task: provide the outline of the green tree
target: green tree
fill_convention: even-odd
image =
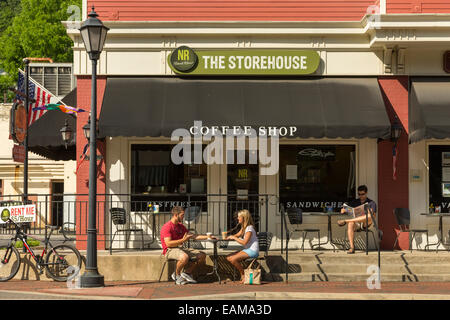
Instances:
[[[20,11],[21,6],[20,5],[21,0],[0,0],[0,37],[4,31],[12,22],[14,18]]]
[[[52,58],[54,62],[69,62],[73,61],[73,52],[72,47],[73,43],[66,33],[66,30],[60,21],[67,21],[71,14],[67,12],[70,5],[75,5],[81,7],[81,0],[22,0],[20,13],[14,17],[12,22],[1,35],[0,40],[0,68],[8,73],[3,80],[0,80],[0,90],[5,90],[5,86],[14,86],[17,80],[17,73],[18,69],[23,67],[22,59],[26,57],[47,57]]]

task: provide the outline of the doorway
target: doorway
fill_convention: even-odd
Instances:
[[[64,194],[64,181],[51,181],[51,225],[61,227],[63,224],[63,213],[64,201],[63,203],[64,198],[63,194]]]
[[[227,165],[227,198],[228,202],[227,211],[227,229],[233,234],[239,231],[237,220],[237,215],[238,211],[245,209],[249,210],[254,222],[254,226],[257,232],[259,231],[260,215],[259,199],[258,195],[259,191],[259,163],[258,165],[254,158],[251,164],[249,160],[249,150],[236,150],[232,151],[228,151],[230,156],[234,155],[234,159],[233,163]],[[239,155],[241,162],[236,164]]]

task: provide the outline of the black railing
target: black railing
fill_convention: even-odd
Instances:
[[[280,203],[280,220],[281,230],[280,234],[281,248],[281,252],[283,255],[283,250],[284,234],[286,237],[286,244],[284,249],[285,253],[285,260],[286,268],[285,266],[286,278],[286,282],[288,282],[288,270],[289,246],[288,246],[290,238],[290,234],[286,219],[286,212],[284,206]],[[376,243],[375,243],[378,253],[378,258],[377,256],[378,264],[378,279],[381,283],[381,242],[383,233],[378,227],[376,219],[372,218],[372,222],[374,227],[376,231],[376,239],[375,237]],[[365,228],[366,238],[366,256],[368,253],[368,238],[369,228]],[[368,225],[368,216],[366,213],[366,225]]]
[[[285,280],[287,284],[288,282],[289,262],[289,246],[288,246],[290,238],[290,233],[288,227],[287,228],[286,214],[284,206],[280,204],[281,225],[281,253],[283,253],[283,233],[287,234],[286,235],[285,259]]]
[[[130,230],[142,230],[145,247],[151,247],[160,248],[159,239],[160,228],[171,218],[170,210],[175,206],[181,206],[186,208],[185,225],[190,229],[202,234],[209,232],[220,235],[224,229],[233,232],[237,225],[236,213],[242,209],[248,209],[252,215],[257,231],[268,231],[268,201],[271,195],[263,194],[256,194],[245,196],[222,194],[97,194],[97,241],[104,241],[106,249],[110,247],[112,236],[119,230],[128,230],[117,234],[112,244],[112,248],[142,247],[141,234],[135,234],[133,240],[129,238],[134,234]],[[77,242],[87,242],[88,212],[88,194],[56,194],[50,195],[30,194],[28,203],[36,205],[36,221],[27,224],[26,231],[32,235],[42,235],[46,233],[45,225],[53,225],[62,227],[70,234],[75,237]],[[2,196],[0,205],[19,205],[24,203],[20,195]],[[124,221],[111,219],[111,208],[123,208],[125,213]],[[0,234],[12,234],[14,230],[4,225],[0,230]],[[149,204],[154,205],[150,209]]]

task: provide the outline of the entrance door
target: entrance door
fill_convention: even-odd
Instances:
[[[245,209],[249,210],[255,224],[255,230],[259,232],[260,213],[258,192],[259,194],[259,164],[249,164],[249,151],[234,151],[234,164],[227,164],[227,191],[228,195],[227,224],[227,230],[232,231],[235,227],[236,229],[230,233],[235,233],[240,230],[237,228],[237,211]],[[237,154],[240,152],[245,153],[245,163],[241,164],[236,164]]]
[[[62,226],[63,222],[63,203],[64,197],[63,199],[64,187],[64,182],[54,181],[52,181],[51,184],[52,203],[51,204],[51,224],[55,226]]]

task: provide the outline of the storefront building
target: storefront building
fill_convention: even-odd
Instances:
[[[170,6],[163,1],[140,1],[138,8],[127,2],[83,1],[84,16],[93,3],[100,18],[110,29],[99,64],[98,83],[99,151],[103,158],[98,163],[98,193],[115,195],[118,202],[122,196],[161,203],[161,211],[167,211],[175,201],[183,202],[186,194],[193,194],[193,201],[230,200],[231,194],[244,199],[250,194],[271,195],[260,209],[261,228],[274,233],[273,248],[280,247],[280,227],[279,205],[302,208],[305,213],[320,211],[327,205],[337,212],[344,202],[355,197],[358,185],[367,184],[369,197],[378,203],[378,224],[384,233],[382,249],[392,249],[398,227],[393,214],[394,207],[409,207],[411,212],[411,226],[430,229],[430,242],[436,239],[437,222],[421,215],[432,204],[445,203],[447,171],[439,169],[445,166],[450,146],[444,120],[450,118],[450,111],[441,106],[450,103],[447,74],[443,65],[450,28],[450,7],[443,4],[429,5],[427,1],[362,1],[334,7],[299,0],[292,3],[252,3],[245,6],[225,1],[220,6],[201,1],[192,4]],[[205,152],[210,142],[203,140],[191,156],[206,154],[222,161],[175,165],[171,156],[178,142],[170,139],[176,128],[189,132],[193,142],[197,133],[202,139],[210,133],[223,133],[228,129],[244,131],[255,130],[259,136],[268,137],[268,151],[279,149],[279,158],[261,164],[261,149],[246,145],[238,151],[232,148],[220,154]],[[79,108],[90,109],[90,64],[78,31],[68,25],[68,33],[74,41],[74,72],[77,77],[77,98]],[[231,227],[229,210],[213,212],[201,206],[204,219],[217,222],[214,232]],[[89,165],[78,162],[77,193],[88,194]],[[327,220],[322,217],[304,215],[303,225],[323,229],[321,243],[326,241]],[[390,126],[396,122],[403,127],[394,162]],[[88,113],[78,115],[77,142],[83,141],[82,127],[87,123]],[[426,114],[440,111],[437,123],[414,113],[416,109]],[[333,236],[343,238],[344,230],[333,222]],[[109,216],[99,216],[98,228],[106,228]],[[245,164],[227,163],[226,159],[241,157],[247,160]],[[277,170],[263,175],[263,169],[275,163]],[[408,247],[407,234],[398,243],[403,250]],[[278,145],[271,144],[271,133],[278,133]],[[84,143],[77,143],[77,160],[82,153]],[[181,62],[178,69],[171,58],[174,53]],[[419,238],[412,245],[423,247],[424,239]],[[412,125],[411,119],[426,119],[421,123]],[[99,248],[109,247],[100,237]],[[293,238],[293,245],[301,243],[301,239]],[[446,205],[441,204],[442,210],[449,210]]]

